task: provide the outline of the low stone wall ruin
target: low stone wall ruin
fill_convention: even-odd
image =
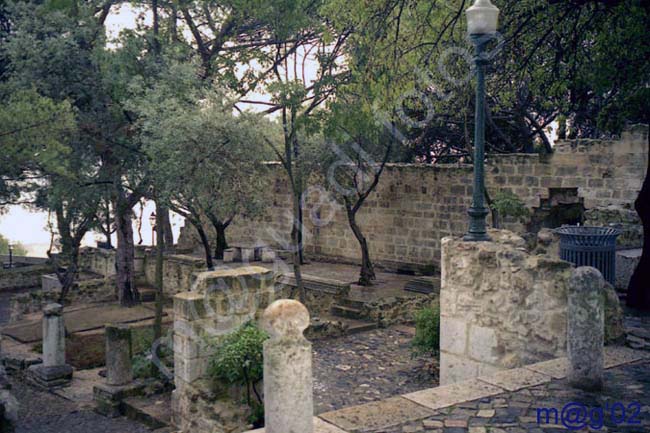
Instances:
[[[549,255],[528,253],[524,239],[511,232],[491,230],[492,242],[466,242],[459,238],[446,237],[442,242],[442,268],[440,302],[441,314],[440,339],[440,384],[443,385],[499,371],[566,355],[567,303],[570,279],[575,270],[571,264]],[[622,311],[613,288],[605,283],[606,325],[606,337],[611,341],[619,340],[623,334]]]
[[[242,390],[224,386],[211,380],[207,374],[208,363],[215,343],[248,321],[259,320],[265,308],[282,294],[282,287],[276,284],[278,278],[273,272],[261,267],[250,266],[233,269],[221,270],[199,273],[191,291],[181,292],[174,297],[174,382],[176,388],[172,395],[173,422],[184,433],[206,433],[242,431],[247,429],[248,408],[241,404]]]

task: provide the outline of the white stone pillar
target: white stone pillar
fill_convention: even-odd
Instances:
[[[265,311],[262,318],[262,326],[271,336],[264,344],[264,381],[265,433],[313,433],[313,414],[312,344],[304,338],[303,332],[309,325],[309,313],[305,306],[295,300],[278,300],[270,305]]]
[[[599,271],[590,267],[580,267],[575,270],[570,280],[568,300],[567,349],[569,364],[568,380],[571,385],[578,388],[589,390],[597,390],[602,387],[604,363],[604,280]]]
[[[65,365],[65,330],[64,328],[63,309],[62,305],[55,303],[50,303],[43,310],[43,367],[50,367]]]

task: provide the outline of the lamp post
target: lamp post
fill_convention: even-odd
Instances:
[[[10,241],[8,245],[9,257],[9,268],[12,269],[13,267],[13,256],[14,244],[11,242]]]
[[[485,54],[485,47],[496,31],[498,22],[499,9],[488,0],[477,0],[466,12],[469,36],[475,48],[474,62],[476,66],[477,84],[475,110],[474,164],[473,197],[473,202],[467,213],[470,217],[469,230],[464,237],[464,241],[490,241],[486,228],[486,218],[489,212],[484,202],[484,187],[485,123],[485,70],[488,60]]]
[[[155,212],[152,212],[149,218],[150,224],[152,228],[152,233],[151,237],[152,241],[152,246],[155,246],[155,240],[156,220],[156,216]]]

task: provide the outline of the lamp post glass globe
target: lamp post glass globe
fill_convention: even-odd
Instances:
[[[491,34],[496,32],[498,25],[499,9],[492,4],[490,0],[476,0],[472,6],[466,10],[467,21],[468,25],[468,32],[470,35],[481,34]]]

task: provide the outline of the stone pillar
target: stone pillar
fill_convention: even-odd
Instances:
[[[105,326],[106,346],[106,356],[107,384],[114,386],[126,385],[133,380],[133,376],[131,360],[131,330],[129,325],[123,324],[108,324]]]
[[[49,388],[54,388],[69,385],[72,378],[73,368],[65,363],[65,333],[63,313],[63,307],[59,304],[53,303],[47,305],[43,310],[43,338],[42,342],[43,354],[43,363],[31,366],[28,371],[28,379],[37,385]]]
[[[59,304],[53,303],[47,305],[43,310],[43,341],[42,345],[43,349],[43,366],[48,367],[57,366],[65,364],[65,333],[63,315],[62,317],[63,307]]]
[[[576,269],[570,280],[568,299],[567,349],[569,361],[568,379],[570,384],[575,387],[588,390],[597,390],[602,387],[604,363],[604,281],[599,271],[590,267],[581,267]]]
[[[309,314],[305,306],[295,300],[279,300],[270,305],[265,311],[262,318],[262,326],[272,337],[264,343],[264,380],[265,426],[266,433],[312,433],[314,428],[313,423],[314,410],[313,406],[312,351],[311,343],[304,338],[303,332],[309,325]]]

